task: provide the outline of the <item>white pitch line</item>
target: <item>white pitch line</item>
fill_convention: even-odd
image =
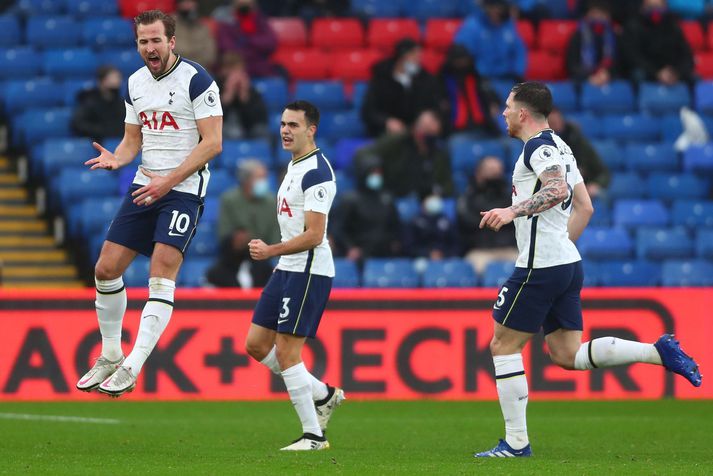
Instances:
[[[0,419],[13,420],[47,421],[80,423],[103,424],[119,424],[120,420],[116,419],[96,418],[92,418],[73,416],[66,416],[44,415],[32,414],[10,413],[0,413]]]

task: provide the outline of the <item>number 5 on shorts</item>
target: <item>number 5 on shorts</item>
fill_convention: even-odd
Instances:
[[[508,292],[508,288],[504,286],[503,286],[500,291],[496,302],[494,306],[494,309],[500,309],[503,304],[504,304],[506,298],[504,293]]]

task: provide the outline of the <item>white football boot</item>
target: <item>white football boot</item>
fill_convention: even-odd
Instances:
[[[328,449],[330,447],[329,443],[324,436],[318,436],[311,433],[305,433],[291,444],[285,447],[281,448],[281,451],[312,451]]]
[[[98,387],[104,381],[115,373],[124,360],[124,355],[117,361],[111,361],[102,356],[100,356],[95,362],[91,369],[80,378],[76,385],[76,388],[81,391],[90,392]]]
[[[319,424],[322,431],[326,430],[329,421],[335,408],[341,404],[346,398],[343,390],[341,388],[328,386],[328,394],[326,398],[320,401],[314,402]]]
[[[119,366],[115,373],[101,383],[102,384],[98,387],[98,391],[113,397],[118,397],[125,393],[130,392],[135,388],[137,378],[129,367],[123,366]]]

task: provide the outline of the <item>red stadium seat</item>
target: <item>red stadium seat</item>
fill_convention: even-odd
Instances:
[[[437,74],[439,71],[445,60],[445,52],[436,49],[430,48],[423,49],[421,63],[425,70],[432,74]]]
[[[566,79],[565,61],[564,54],[556,54],[550,51],[538,50],[528,51],[527,69],[525,75],[527,80],[553,81]]]
[[[360,49],[362,50],[345,51],[341,51],[333,53],[330,63],[331,67],[331,77],[337,78],[347,82],[356,81],[365,81],[371,78],[371,69],[374,63],[383,58],[383,53],[374,49]]]
[[[528,20],[518,20],[516,24],[517,30],[526,46],[528,50],[535,47],[535,29],[532,23]]]
[[[713,80],[713,53],[709,52],[698,52],[694,54],[696,74],[697,73],[704,79],[709,80]]]
[[[690,20],[692,21],[681,21],[680,26],[687,41],[692,49],[692,50],[697,51],[706,49],[704,33],[701,24],[697,21]]]
[[[394,19],[376,18],[370,20],[367,29],[367,42],[369,47],[379,49],[390,52],[395,44],[400,40],[407,37],[413,39],[420,43],[420,31],[418,23],[415,19]]]
[[[330,62],[332,56],[316,48],[284,48],[276,51],[272,58],[274,62],[282,65],[289,73],[290,79],[295,80],[320,80],[329,78]]]
[[[318,18],[313,21],[311,28],[311,46],[329,50],[349,48],[353,49],[358,48],[362,48],[364,44],[364,30],[359,20],[352,18]]]
[[[571,20],[544,20],[540,22],[538,30],[539,44],[539,49],[552,51],[553,52],[562,53],[566,50],[567,44],[571,36],[576,30],[578,25],[577,21]]]
[[[121,15],[126,18],[132,18],[136,16],[140,13],[147,10],[157,9],[161,10],[165,13],[172,13],[175,9],[175,0],[119,0],[119,6]]]
[[[713,50],[713,21],[709,22],[706,29],[707,31],[707,49],[712,50]]]
[[[449,19],[445,18],[433,18],[426,21],[424,44],[425,47],[434,49],[445,50],[451,45],[454,35],[460,27],[462,20],[453,18]]]
[[[278,48],[285,47],[291,47],[302,48],[307,46],[307,30],[304,22],[301,18],[295,17],[275,17],[267,19],[270,25],[276,33],[278,40]]]

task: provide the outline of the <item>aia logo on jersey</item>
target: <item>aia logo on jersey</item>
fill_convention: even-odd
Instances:
[[[290,208],[285,198],[282,198],[278,212],[278,215],[285,213],[291,218],[293,216]]]
[[[178,125],[172,115],[167,111],[161,113],[157,111],[153,111],[152,117],[150,119],[144,111],[139,114],[139,118],[148,129],[157,130],[162,130],[167,127],[173,127],[174,130],[178,130],[180,129]],[[158,114],[161,114],[160,122],[159,124]]]

